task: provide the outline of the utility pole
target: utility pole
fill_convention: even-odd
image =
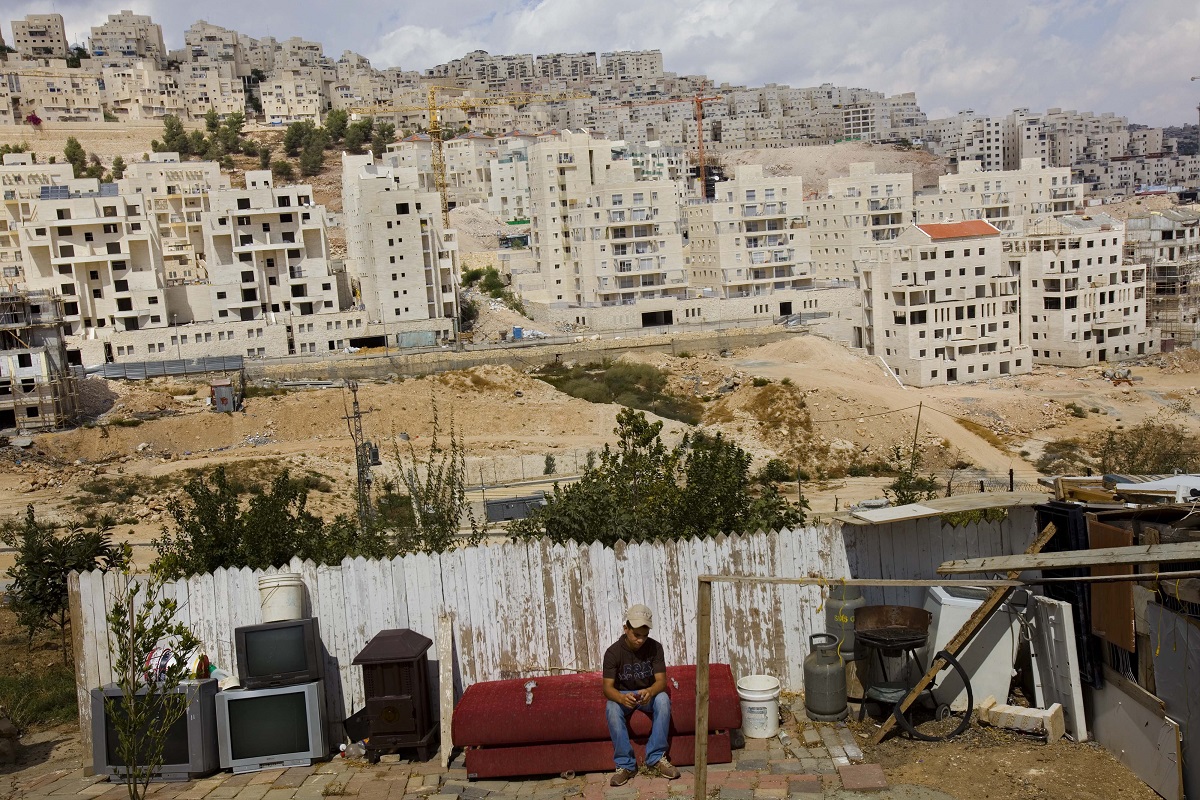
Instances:
[[[356,490],[357,512],[361,532],[366,529],[373,515],[370,497],[372,479],[370,471],[371,459],[370,453],[371,443],[365,441],[362,428],[362,415],[357,397],[358,385],[356,380],[346,380],[346,387],[351,392],[352,400],[351,410],[343,417],[347,422],[350,434],[354,445],[356,469]]]

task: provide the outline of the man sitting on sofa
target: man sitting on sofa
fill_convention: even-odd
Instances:
[[[660,776],[672,780],[681,774],[666,758],[671,705],[666,690],[666,671],[664,651],[660,643],[648,636],[652,621],[652,612],[646,605],[635,604],[626,611],[622,637],[607,649],[603,663],[603,692],[607,702],[607,722],[614,749],[616,771],[610,781],[611,786],[622,786],[637,773],[637,763],[629,736],[628,721],[636,709],[650,717],[652,728],[646,747],[646,766]]]

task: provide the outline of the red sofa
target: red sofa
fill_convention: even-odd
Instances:
[[[576,772],[610,771],[614,769],[612,746],[607,727],[600,672],[476,683],[466,690],[454,711],[452,733],[454,746],[465,748],[465,764],[469,777],[479,779]],[[741,708],[730,666],[714,663],[710,670],[708,763],[726,763],[732,760],[731,731],[741,727]],[[668,691],[672,704],[668,757],[674,765],[694,764],[696,667],[690,666],[667,667]],[[644,747],[651,728],[648,717],[636,712],[631,719],[631,737],[640,762],[644,757]],[[528,703],[526,683],[536,681]]]

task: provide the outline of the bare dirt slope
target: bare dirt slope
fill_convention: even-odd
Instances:
[[[870,358],[823,338],[798,334],[794,338],[722,356],[695,354],[637,356],[669,371],[672,391],[704,398],[704,426],[736,440],[754,456],[756,467],[777,456],[804,465],[815,478],[804,487],[815,513],[831,513],[836,496],[841,506],[878,495],[887,478],[818,480],[813,464],[886,461],[893,447],[909,447],[921,412],[918,440],[929,469],[942,471],[957,463],[1001,477],[1011,468],[1021,483],[1037,480],[1031,463],[1045,442],[1072,436],[1086,438],[1117,424],[1129,426],[1164,414],[1192,430],[1200,430],[1200,418],[1192,411],[1200,362],[1190,350],[1134,368],[1137,383],[1116,388],[1096,370],[1037,369],[1031,375],[926,390],[902,389]],[[32,448],[0,450],[0,516],[16,515],[32,502],[40,513],[66,519],[92,509],[116,515],[135,541],[148,542],[166,522],[165,505],[191,469],[229,463],[263,475],[280,465],[325,479],[309,503],[325,515],[353,510],[353,453],[345,420],[350,396],[339,387],[247,399],[244,413],[220,416],[206,409],[203,383],[161,380],[138,383],[91,381],[85,383],[84,398],[91,426],[35,436]],[[393,451],[413,446],[420,459],[429,447],[435,405],[445,434],[451,419],[464,440],[470,482],[490,485],[541,476],[545,456],[555,456],[559,475],[573,473],[589,452],[611,441],[619,406],[589,403],[566,395],[528,374],[496,366],[396,382],[360,382],[365,436],[380,445],[386,463],[378,476],[395,479]],[[664,427],[669,440],[682,435],[683,424],[667,420]],[[130,497],[120,497],[112,484],[124,484]]]
[[[724,165],[751,164],[763,164],[765,173],[773,175],[797,175],[802,177],[805,191],[825,191],[830,178],[849,175],[849,164],[857,162],[874,162],[877,173],[909,172],[913,174],[913,184],[916,189],[937,185],[938,177],[947,173],[946,161],[921,150],[913,150],[892,145],[873,145],[868,143],[849,142],[832,145],[770,149],[752,149],[731,151],[720,156]]]

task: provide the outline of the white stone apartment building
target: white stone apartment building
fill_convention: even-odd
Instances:
[[[529,148],[536,140],[536,136],[517,129],[495,138],[496,154],[492,157],[489,166],[492,181],[488,201],[488,210],[502,220],[528,219],[530,211]]]
[[[662,53],[659,49],[638,51],[618,51],[601,53],[599,63],[599,72],[617,80],[635,80],[656,79],[664,77]]]
[[[849,175],[830,178],[826,193],[807,198],[802,205],[808,224],[812,248],[813,278],[822,283],[853,283],[856,274],[855,263],[861,256],[863,248],[897,238],[913,219],[913,183],[911,173],[876,173],[874,163],[862,162],[849,165]]]
[[[1085,186],[1072,183],[1070,167],[1043,167],[1040,161],[1031,158],[1023,160],[1018,170],[984,171],[978,161],[959,162],[957,174],[940,176],[938,191],[917,192],[913,200],[918,224],[980,219],[985,220],[1007,234],[1020,234],[1029,222],[1040,217],[1071,214],[1083,207]]]
[[[177,79],[179,72],[160,70],[155,60],[130,60],[128,64],[117,66],[106,66],[102,69],[105,91],[106,111],[121,121],[161,120],[168,115],[175,115],[185,119],[193,116],[195,107],[188,107]]]
[[[343,154],[343,191],[347,249],[347,268],[358,282],[358,299],[372,325],[370,332],[387,338],[392,346],[403,346],[406,341],[425,345],[453,339],[457,334],[459,270],[456,232],[443,227],[438,194],[417,189],[416,170],[374,163],[371,154],[359,156]]]
[[[1011,270],[1019,270],[1021,282],[1023,340],[1032,348],[1033,363],[1078,367],[1135,358],[1158,351],[1158,332],[1147,328],[1146,266],[1123,262],[1124,240],[1122,222],[1100,213],[1046,217],[1029,223],[1023,235],[1003,239],[1004,258]]]
[[[190,117],[202,117],[210,109],[216,111],[218,118],[223,120],[233,113],[246,113],[246,94],[242,78],[236,75],[236,65],[232,62],[181,63],[178,75],[179,90]]]
[[[204,249],[209,279],[207,287],[214,322],[236,321],[294,325],[303,317],[340,312],[351,306],[348,286],[344,272],[335,273],[329,260],[324,208],[313,204],[310,185],[274,186],[270,171],[247,171],[245,189],[222,189],[210,194],[211,211],[203,216]]]
[[[986,221],[972,221],[913,225],[894,240],[867,249],[859,267],[864,323],[855,333],[854,344],[883,359],[899,380],[908,385],[922,387],[1028,373],[1032,366],[1032,350],[1021,340],[1020,277],[1002,253],[1002,233]]]
[[[185,45],[179,61],[194,64],[224,64],[230,67],[233,75],[240,77],[249,76],[252,68],[250,53],[247,52],[247,46],[252,40],[236,31],[198,20],[184,32]]]
[[[135,14],[128,10],[123,10],[118,14],[110,14],[104,24],[91,28],[89,47],[93,57],[106,59],[119,58],[150,61],[160,68],[167,66],[167,50],[164,43],[161,26],[153,22],[150,16]]]
[[[1097,196],[1130,195],[1149,189],[1164,190],[1171,187],[1191,187],[1200,186],[1200,156],[1184,156],[1171,153],[1147,156],[1129,156],[1104,160],[1091,161],[1076,165],[1072,170],[1073,176],[1086,187],[1089,193]]]
[[[1195,206],[1168,209],[1131,216],[1125,221],[1125,262],[1147,269],[1147,320],[1149,326],[1160,329],[1165,337],[1174,339],[1177,343],[1194,347],[1200,336],[1200,213]]]
[[[74,180],[72,166],[66,163],[46,164],[34,164],[30,153],[12,153],[3,155],[3,164],[0,168],[0,189],[4,203],[0,208],[0,285],[10,287],[24,283],[24,258],[21,246],[20,229],[24,222],[33,218],[37,202],[48,187],[62,187],[69,192],[68,185]]]
[[[557,53],[538,55],[535,60],[535,70],[539,77],[551,79],[565,79],[573,82],[590,80],[598,74],[598,64],[595,52],[582,52],[580,53]]]
[[[684,253],[689,287],[708,295],[727,298],[761,296],[809,288],[813,282],[809,231],[803,220],[803,190],[801,177],[766,177],[761,165],[738,165],[731,179],[717,183],[716,197],[710,200],[689,199],[684,209],[687,237]]]
[[[74,180],[69,186],[50,189],[32,205],[32,214],[17,226],[24,260],[24,281],[29,290],[53,292],[63,299],[63,318],[68,350],[76,351],[73,361],[83,363],[111,360],[114,339],[124,332],[166,328],[170,322],[160,270],[161,255],[156,227],[143,198],[119,196],[113,183],[100,186],[95,180]]]
[[[118,184],[121,195],[144,198],[146,209],[153,215],[161,244],[163,285],[168,288],[207,282],[208,276],[204,247],[203,215],[210,210],[210,192],[231,188],[228,176],[222,173],[218,163],[206,161],[180,161],[178,153],[159,152],[150,154],[150,160],[132,162]],[[196,318],[188,308],[173,308],[177,321],[190,322]]]
[[[322,124],[324,104],[322,76],[319,69],[305,67],[296,69],[277,69],[259,86],[264,118],[268,124],[285,125],[302,121],[309,121],[318,126]]]
[[[106,99],[102,76],[98,73],[78,68],[68,68],[60,62],[40,60],[0,62],[0,82],[6,82],[10,89],[15,121],[22,121],[32,112],[45,122],[103,122]]]
[[[676,183],[668,180],[636,181],[630,160],[613,158],[613,143],[582,133],[563,132],[544,135],[529,150],[531,209],[531,247],[546,288],[544,297],[531,299],[581,306],[627,304],[663,296],[680,297],[687,295],[680,226],[680,192]]]
[[[34,14],[26,16],[23,20],[12,20],[11,25],[13,36],[10,46],[14,48],[19,56],[26,58],[63,58],[69,55],[69,43],[66,35],[64,19],[60,14]]]

